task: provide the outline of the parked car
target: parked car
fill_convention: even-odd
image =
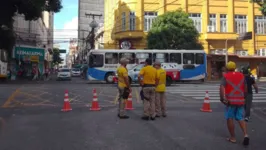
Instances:
[[[71,72],[72,77],[77,77],[81,75],[81,72],[79,68],[73,68],[72,67]]]
[[[60,68],[58,71],[57,76],[57,80],[71,80],[71,69],[65,68]]]
[[[178,68],[176,63],[162,63],[161,66],[166,72],[166,85],[169,86],[174,82],[179,81],[180,79],[180,72]],[[137,83],[138,81],[138,75],[140,71],[144,66],[144,64],[139,64],[132,68],[133,69],[128,70],[129,80],[130,83]],[[116,74],[113,78],[113,82],[116,83],[118,82],[117,76]]]

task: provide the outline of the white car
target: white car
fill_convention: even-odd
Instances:
[[[75,77],[80,76],[81,72],[80,69],[76,68],[72,68],[71,71],[71,73],[73,77],[75,76],[77,76]]]
[[[57,74],[57,80],[71,80],[71,70],[66,68],[63,68],[59,69],[59,70]]]

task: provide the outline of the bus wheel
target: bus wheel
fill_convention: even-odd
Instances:
[[[113,83],[114,83],[113,78],[113,73],[107,73],[105,77],[105,80],[108,84]]]
[[[166,86],[170,86],[173,82],[173,81],[171,77],[167,76],[166,79]]]

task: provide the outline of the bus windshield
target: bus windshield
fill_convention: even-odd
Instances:
[[[8,60],[8,55],[6,50],[0,49],[0,58],[2,62],[7,62]]]

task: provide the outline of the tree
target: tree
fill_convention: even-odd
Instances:
[[[61,0],[1,0],[0,9],[0,48],[7,49],[10,53],[15,43],[15,39],[20,37],[16,37],[16,35],[13,31],[13,18],[16,14],[16,13],[24,15],[26,20],[36,20],[42,16],[42,12],[45,11],[52,11],[56,13],[60,11],[62,7],[61,2]],[[4,26],[7,28],[3,29],[3,27]]]
[[[198,41],[199,34],[188,14],[179,9],[179,10],[171,12],[168,12],[162,15],[157,17],[153,23],[152,27],[149,32],[147,38],[148,44],[148,48],[151,49],[203,49],[203,47]]]
[[[54,64],[58,64],[62,63],[63,59],[61,58],[61,54],[59,49],[57,48],[53,48],[53,62]]]
[[[266,0],[252,0],[250,1],[256,3],[261,7],[259,9],[264,16],[266,16]]]

